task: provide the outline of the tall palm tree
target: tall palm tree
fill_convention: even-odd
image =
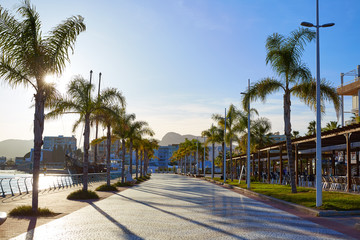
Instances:
[[[107,185],[110,186],[110,156],[112,139],[111,132],[111,127],[115,125],[119,121],[118,117],[120,112],[122,112],[125,106],[125,98],[121,96],[121,93],[117,93],[119,97],[120,101],[119,103],[121,106],[117,105],[113,106],[108,103],[104,103],[104,108],[102,108],[96,111],[94,115],[94,120],[101,123],[107,128],[107,153],[106,157],[107,175]]]
[[[303,28],[291,32],[290,36],[286,38],[278,33],[275,33],[267,38],[266,45],[267,53],[266,64],[270,64],[280,79],[270,78],[263,79],[251,86],[248,93],[243,96],[243,106],[246,107],[249,102],[259,99],[265,101],[267,96],[272,93],[282,90],[284,93],[283,97],[284,117],[284,130],[286,137],[286,142],[287,156],[289,160],[291,187],[293,193],[297,192],[296,187],[294,169],[294,157],[292,152],[291,139],[291,125],[290,116],[291,102],[290,98],[292,94],[297,97],[307,105],[314,109],[316,105],[316,82],[311,77],[311,72],[301,60],[302,55],[306,43],[312,41],[315,37],[315,32]],[[333,101],[336,111],[339,111],[340,101],[335,89],[326,82],[322,81],[320,86],[321,92],[322,106],[325,100]]]
[[[130,121],[129,126],[129,130],[127,134],[127,135],[129,142],[130,163],[130,174],[132,177],[132,161],[133,145],[134,139],[140,138],[146,135],[152,136],[154,135],[154,131],[150,128],[149,127],[147,122],[143,121]],[[136,160],[136,170],[138,166],[138,160]],[[136,176],[137,178],[137,174],[136,172]]]
[[[81,32],[85,31],[86,27],[81,16],[74,16],[67,19],[50,31],[45,38],[42,34],[40,17],[34,6],[32,6],[28,0],[24,0],[17,10],[22,20],[18,20],[5,9],[0,6],[0,77],[14,87],[21,85],[26,87],[31,86],[35,91],[34,97],[35,101],[34,134],[33,184],[32,201],[32,208],[33,212],[37,212],[38,206],[38,189],[41,149],[42,145],[42,136],[44,128],[44,107],[47,101],[51,100],[55,93],[55,89],[53,85],[47,84],[45,80],[46,75],[56,74],[61,75],[65,68],[67,62],[69,62],[69,50],[73,51],[74,45],[78,36]]]
[[[135,117],[135,114],[127,114],[124,109],[119,114],[117,123],[115,125],[113,129],[113,133],[121,140],[122,150],[122,167],[121,180],[123,184],[125,180],[125,162],[126,144],[126,140],[128,137],[131,121],[134,121]]]
[[[272,133],[271,132],[271,124],[269,120],[267,118],[261,117],[251,122],[250,132],[251,150],[255,152],[256,151],[261,148],[272,143],[273,143],[273,141],[271,137]],[[246,133],[245,132],[241,138],[241,141],[239,145],[241,146],[243,151],[245,152],[246,151],[247,139],[248,134]]]
[[[143,140],[144,152],[144,160],[143,175],[146,175],[147,171],[148,173],[149,160],[153,158],[154,156],[154,150],[157,149],[158,149],[159,145],[158,146],[159,141],[155,139],[145,139]]]
[[[240,113],[237,109],[233,104],[231,104],[228,109],[228,111],[226,117],[226,140],[229,144],[230,150],[230,171],[231,181],[233,181],[234,175],[234,168],[232,158],[232,146],[233,140],[236,140],[236,134],[234,130],[234,125],[235,125],[239,118]],[[225,123],[224,118],[222,115],[218,114],[213,114],[212,119],[216,121],[219,125],[223,126]]]
[[[73,132],[82,123],[84,123],[84,144],[83,167],[83,191],[88,191],[88,177],[89,155],[90,127],[90,122],[93,114],[103,109],[108,109],[108,106],[123,102],[124,98],[119,91],[113,88],[104,89],[98,98],[93,98],[91,95],[91,91],[95,88],[92,84],[81,77],[77,75],[68,85],[67,96],[61,97],[57,99],[49,106],[53,110],[47,114],[46,118],[55,118],[64,114],[79,114],[79,119],[75,123],[73,127]]]
[[[221,143],[221,139],[219,139],[219,135],[217,133],[218,129],[216,126],[212,125],[208,130],[205,130],[200,134],[204,137],[206,137],[205,143],[206,147],[210,142],[212,145],[212,160],[213,158],[212,165],[212,172],[211,176],[212,180],[214,178],[215,162],[215,144],[217,143]]]

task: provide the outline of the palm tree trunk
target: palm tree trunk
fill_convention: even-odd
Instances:
[[[126,151],[125,144],[125,139],[122,139],[122,177],[121,175],[122,179],[122,183],[124,183],[125,179],[125,151],[126,153],[125,149]]]
[[[133,150],[132,152],[133,144],[132,139],[130,139],[129,153],[130,157],[130,162],[129,165],[130,163],[129,171],[132,179],[133,170],[132,172],[132,160]]]
[[[34,148],[33,171],[33,181],[32,204],[32,211],[37,214],[38,208],[38,195],[39,175],[40,167],[41,151],[42,143],[43,145],[42,136],[44,128],[44,115],[45,95],[44,97],[41,91],[39,91],[35,96],[35,101],[34,136]]]
[[[234,170],[233,166],[232,153],[232,140],[230,137],[230,167],[231,181],[235,180],[234,179]]]
[[[148,156],[148,152],[146,151],[144,151],[144,165],[143,172],[143,176],[146,176],[147,168]]]
[[[85,121],[84,138],[84,150],[83,169],[83,191],[87,191],[88,189],[88,176],[89,158],[89,148],[90,130],[90,118],[89,120],[90,115],[86,113],[85,117]]]
[[[212,173],[211,177],[212,179],[214,178],[215,166],[215,145],[213,142],[212,147],[212,157],[213,155],[212,162]]]
[[[138,160],[139,156],[137,148],[136,151],[136,178],[138,178],[138,177],[139,165],[138,167],[139,163],[139,158]]]
[[[140,154],[140,177],[144,176],[143,175],[142,168],[143,170],[143,154],[144,156],[143,151],[141,151]]]
[[[110,125],[108,125],[107,128],[107,162],[106,160],[107,168],[107,186],[110,186],[110,156],[111,140],[111,132]]]
[[[286,92],[284,95],[284,117],[285,129],[284,129],[286,137],[286,141],[287,155],[289,164],[291,187],[292,194],[297,192],[295,178],[294,157],[292,152],[291,139],[291,126],[290,115],[291,109],[290,111],[291,103],[290,96],[290,92]]]

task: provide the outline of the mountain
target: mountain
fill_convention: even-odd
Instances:
[[[160,146],[167,146],[173,144],[180,144],[180,143],[185,141],[186,137],[189,140],[195,139],[198,137],[190,134],[185,135],[181,135],[177,133],[173,132],[168,132],[170,133],[165,134],[162,139],[159,143]],[[203,138],[198,136],[200,142],[203,142]]]
[[[26,153],[30,152],[31,148],[33,148],[34,143],[33,140],[25,140],[13,139],[9,139],[0,142],[0,156],[4,156],[8,158],[6,159],[18,157],[23,157]]]

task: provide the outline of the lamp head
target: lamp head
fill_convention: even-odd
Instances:
[[[301,26],[308,27],[314,27],[314,25],[312,23],[308,22],[301,22]]]
[[[335,25],[335,23],[329,23],[321,25],[321,27],[330,27]]]

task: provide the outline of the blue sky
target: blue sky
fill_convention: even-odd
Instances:
[[[136,114],[138,120],[147,120],[159,139],[168,131],[198,135],[212,124],[211,116],[214,113],[223,113],[230,103],[240,106],[240,92],[245,91],[247,86],[247,78],[254,82],[266,77],[277,77],[265,63],[265,42],[267,37],[276,32],[286,36],[293,30],[297,29],[302,21],[315,22],[315,0],[290,1],[276,0],[182,0],[128,0],[116,1],[64,0],[60,1],[40,0],[32,0],[43,22],[43,34],[71,15],[83,15],[88,30],[80,34],[71,61],[63,75],[54,79],[60,92],[65,93],[66,85],[74,75],[79,74],[87,78],[92,68],[97,83],[99,71],[103,73],[102,87],[116,87],[126,96],[128,112]],[[320,2],[320,24],[331,22],[337,24],[331,28],[321,29],[320,35],[321,67],[321,77],[325,78],[336,86],[340,85],[340,73],[349,71],[356,68],[360,54],[359,43],[360,1],[354,0],[338,1],[332,0]],[[33,90],[20,88],[12,89],[2,81],[0,88],[0,109],[3,114],[0,120],[0,140],[12,138],[21,139],[33,139],[32,125],[34,111],[31,107]],[[258,110],[261,117],[266,117],[271,120],[273,131],[283,131],[282,93],[270,96],[265,104],[260,102],[251,104]],[[292,98],[292,128],[305,134],[308,122],[315,119],[315,114],[295,98]],[[71,135],[72,125],[76,117],[65,116],[58,120],[46,121],[44,135]],[[306,45],[303,60],[315,76],[315,42]],[[322,124],[336,119],[333,107],[329,104]],[[11,0],[3,0],[0,4],[5,8],[14,10],[18,2]],[[351,98],[346,98],[345,105],[348,112],[351,107]],[[80,139],[82,128],[74,134]],[[346,114],[344,118],[349,118],[351,114]],[[353,79],[349,77],[345,81]]]

